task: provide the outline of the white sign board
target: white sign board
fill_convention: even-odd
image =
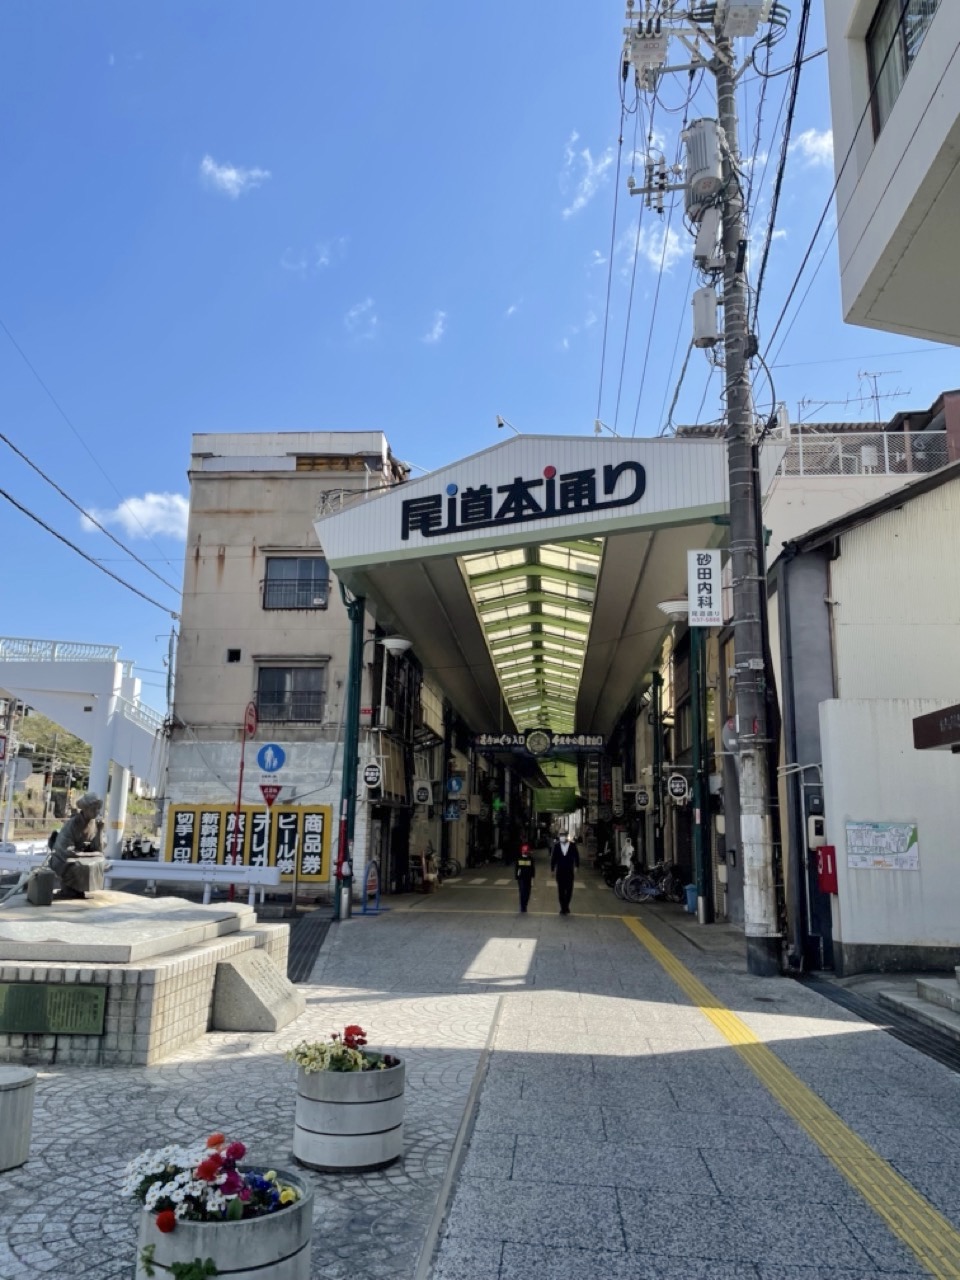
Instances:
[[[909,822],[858,822],[848,821],[846,825],[847,863],[850,869],[883,869],[919,871],[919,849],[917,824]]]
[[[688,625],[692,627],[719,627],[723,625],[721,582],[721,553],[717,550],[689,550],[688,555]]]
[[[673,800],[680,801],[684,801],[688,798],[689,790],[687,780],[683,775],[676,773],[670,775],[667,784],[668,793]]]

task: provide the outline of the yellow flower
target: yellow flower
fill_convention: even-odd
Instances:
[[[277,1172],[274,1170],[268,1170],[264,1175],[265,1179],[271,1181],[276,1181],[277,1177]]]
[[[297,1198],[297,1192],[288,1186],[280,1193],[280,1203],[285,1205],[294,1202]]]

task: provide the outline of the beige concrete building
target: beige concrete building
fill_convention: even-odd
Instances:
[[[277,859],[288,874],[296,868],[304,888],[325,889],[335,857],[343,756],[343,726],[349,646],[349,623],[336,578],[331,574],[313,526],[318,514],[346,507],[370,493],[404,482],[407,471],[393,456],[385,436],[377,432],[195,434],[190,463],[190,510],[185,561],[182,618],[166,789],[165,856],[188,862]],[[409,803],[404,752],[389,745],[393,730],[420,705],[415,663],[386,661],[369,617],[365,629],[360,758],[381,763],[384,783],[358,805],[355,841],[362,867],[368,847],[381,841],[380,827],[392,802]],[[242,749],[245,709],[256,706],[258,728]],[[269,822],[260,784],[281,787]],[[239,823],[236,814],[242,753],[244,769]]]

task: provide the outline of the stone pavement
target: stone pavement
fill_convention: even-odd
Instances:
[[[375,1043],[402,1053],[408,1064],[406,1155],[394,1168],[361,1177],[311,1176],[318,1195],[312,1273],[321,1280],[573,1280],[580,1277],[736,1280],[865,1280],[876,1277],[960,1276],[949,1261],[925,1269],[768,1090],[722,1030],[724,1013],[677,984],[688,974],[701,982],[850,1126],[884,1159],[849,1161],[852,1178],[893,1168],[953,1224],[960,1224],[960,1077],[796,983],[746,976],[735,941],[705,930],[694,945],[675,929],[678,908],[626,907],[586,872],[569,917],[559,917],[542,869],[528,916],[518,916],[510,872],[490,869],[447,883],[435,897],[394,899],[378,918],[355,918],[331,930],[305,992],[309,1009],[279,1035],[208,1035],[201,1044],[151,1068],[50,1068],[41,1072],[31,1160],[24,1168],[0,1175],[0,1280],[49,1275],[104,1280],[132,1275],[136,1212],[115,1193],[124,1163],[143,1148],[222,1130],[247,1142],[254,1160],[288,1166],[293,1120],[293,1069],[281,1059],[285,1046],[359,1020]],[[621,917],[642,920],[686,969],[671,976]],[[931,1217],[929,1238],[952,1248],[952,1227]]]

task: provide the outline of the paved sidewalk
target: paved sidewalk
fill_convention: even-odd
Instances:
[[[50,1275],[105,1280],[132,1274],[136,1213],[115,1194],[123,1166],[142,1147],[187,1140],[218,1128],[247,1141],[254,1159],[288,1165],[293,1119],[293,1069],[281,1059],[286,1046],[358,1020],[378,1044],[403,1053],[409,1067],[405,1159],[392,1169],[360,1177],[312,1176],[317,1196],[313,1275],[323,1280],[548,1280],[680,1278],[684,1280],[866,1280],[881,1277],[960,1276],[949,1261],[960,1219],[960,1077],[796,983],[747,977],[735,939],[717,932],[684,938],[677,909],[621,905],[588,871],[574,895],[572,916],[560,918],[542,869],[528,916],[519,916],[509,872],[493,869],[447,883],[435,897],[395,898],[378,918],[355,918],[331,930],[307,985],[308,1013],[279,1035],[214,1035],[155,1068],[57,1069],[41,1073],[31,1162],[0,1177],[0,1280]],[[925,1269],[863,1198],[874,1184],[906,1204],[948,1262]],[[833,1109],[826,1127],[851,1177],[844,1177],[785,1108],[805,1093],[801,1080]],[[461,1125],[466,1140],[434,1257],[431,1230]],[[732,1046],[753,1032],[791,1072],[784,1104],[761,1045]],[[883,1160],[855,1146],[858,1133]],[[622,917],[647,925],[637,937]],[[475,1081],[477,1106],[465,1115]]]

